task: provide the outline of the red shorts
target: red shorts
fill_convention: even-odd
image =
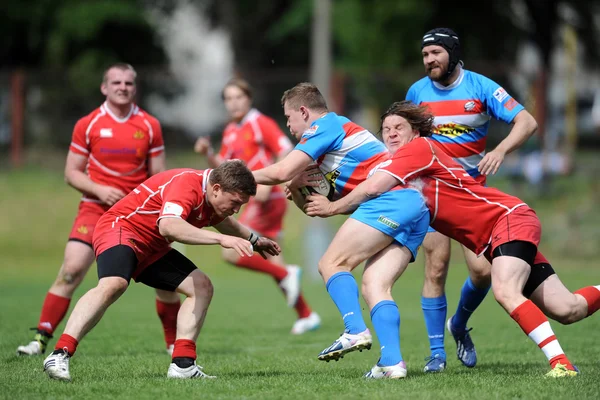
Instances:
[[[491,255],[497,247],[503,244],[514,241],[522,241],[531,243],[538,247],[541,239],[541,224],[534,210],[526,206],[521,206],[510,213],[500,218],[493,227],[492,234],[491,244],[486,255],[491,259]],[[538,251],[533,264],[548,263],[547,259]]]
[[[287,207],[287,200],[283,192],[274,192],[271,199],[263,203],[258,202],[252,197],[240,215],[239,222],[260,235],[277,240],[281,232],[283,225],[283,221]]]
[[[97,223],[99,219],[110,207],[99,203],[82,201],[79,205],[78,213],[75,219],[71,232],[69,236],[69,240],[73,240],[85,243],[92,246],[93,234]]]
[[[165,248],[159,250],[151,249],[140,241],[137,234],[130,230],[121,226],[112,227],[112,219],[106,223],[98,225],[96,232],[93,238],[93,246],[96,258],[102,253],[110,248],[120,245],[125,245],[129,247],[135,252],[138,262],[137,267],[132,276],[135,281],[137,276],[146,268],[162,257],[170,251],[171,247],[165,241]]]

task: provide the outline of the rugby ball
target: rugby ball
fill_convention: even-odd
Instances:
[[[313,176],[319,175],[321,178],[320,182],[319,187],[307,186],[300,188],[300,191],[304,197],[306,197],[311,194],[319,194],[325,196],[332,201],[335,190],[331,184],[320,171],[310,175]]]

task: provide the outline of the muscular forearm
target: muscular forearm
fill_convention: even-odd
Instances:
[[[239,237],[244,239],[248,239],[250,237],[251,231],[232,217],[228,217],[223,221],[219,224],[214,227],[221,233],[226,235]]]
[[[84,194],[96,195],[97,184],[92,181],[86,173],[78,170],[71,170],[65,172],[65,179],[66,183],[80,192]]]
[[[221,233],[200,229],[179,218],[164,218],[159,221],[159,230],[161,235],[170,241],[175,241],[186,244],[195,245],[207,245],[220,244],[223,235]]]
[[[515,123],[508,136],[497,146],[495,150],[500,151],[504,154],[508,154],[517,149],[529,139],[534,134],[537,129],[537,123],[531,115],[527,113],[520,118],[516,119]]]
[[[272,186],[286,182],[292,179],[294,176],[293,172],[287,173],[279,164],[274,164],[267,167],[253,172],[257,184],[268,185]]]

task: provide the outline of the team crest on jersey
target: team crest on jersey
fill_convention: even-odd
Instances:
[[[473,101],[467,101],[464,106],[464,110],[467,112],[473,111],[475,109],[476,105],[477,104]]]
[[[138,130],[134,133],[133,138],[136,139],[143,139],[145,136],[143,132],[139,130]]]
[[[77,228],[77,232],[84,235],[87,235],[89,232],[86,226],[85,225],[81,225],[81,226]]]
[[[311,127],[303,132],[302,136],[303,138],[306,137],[314,135],[318,129],[318,125],[315,125]]]

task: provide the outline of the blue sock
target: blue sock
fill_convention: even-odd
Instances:
[[[357,284],[352,274],[348,272],[340,272],[331,276],[326,285],[327,290],[342,316],[345,326],[348,333],[355,334],[362,332],[367,329],[366,325],[363,319],[359,302],[359,293]]]
[[[378,366],[390,366],[395,365],[403,360],[400,349],[400,314],[397,305],[392,300],[385,300],[376,304],[370,313],[372,322],[378,339],[381,346],[381,355]]]
[[[445,294],[436,298],[431,298],[421,297],[421,303],[430,344],[431,355],[440,354],[445,360],[446,356],[444,348],[444,333],[447,311],[447,303]]]
[[[466,329],[466,325],[471,315],[481,303],[487,294],[490,288],[489,286],[485,288],[477,288],[468,276],[461,290],[461,295],[456,312],[452,319],[452,327],[454,331],[462,332]]]

